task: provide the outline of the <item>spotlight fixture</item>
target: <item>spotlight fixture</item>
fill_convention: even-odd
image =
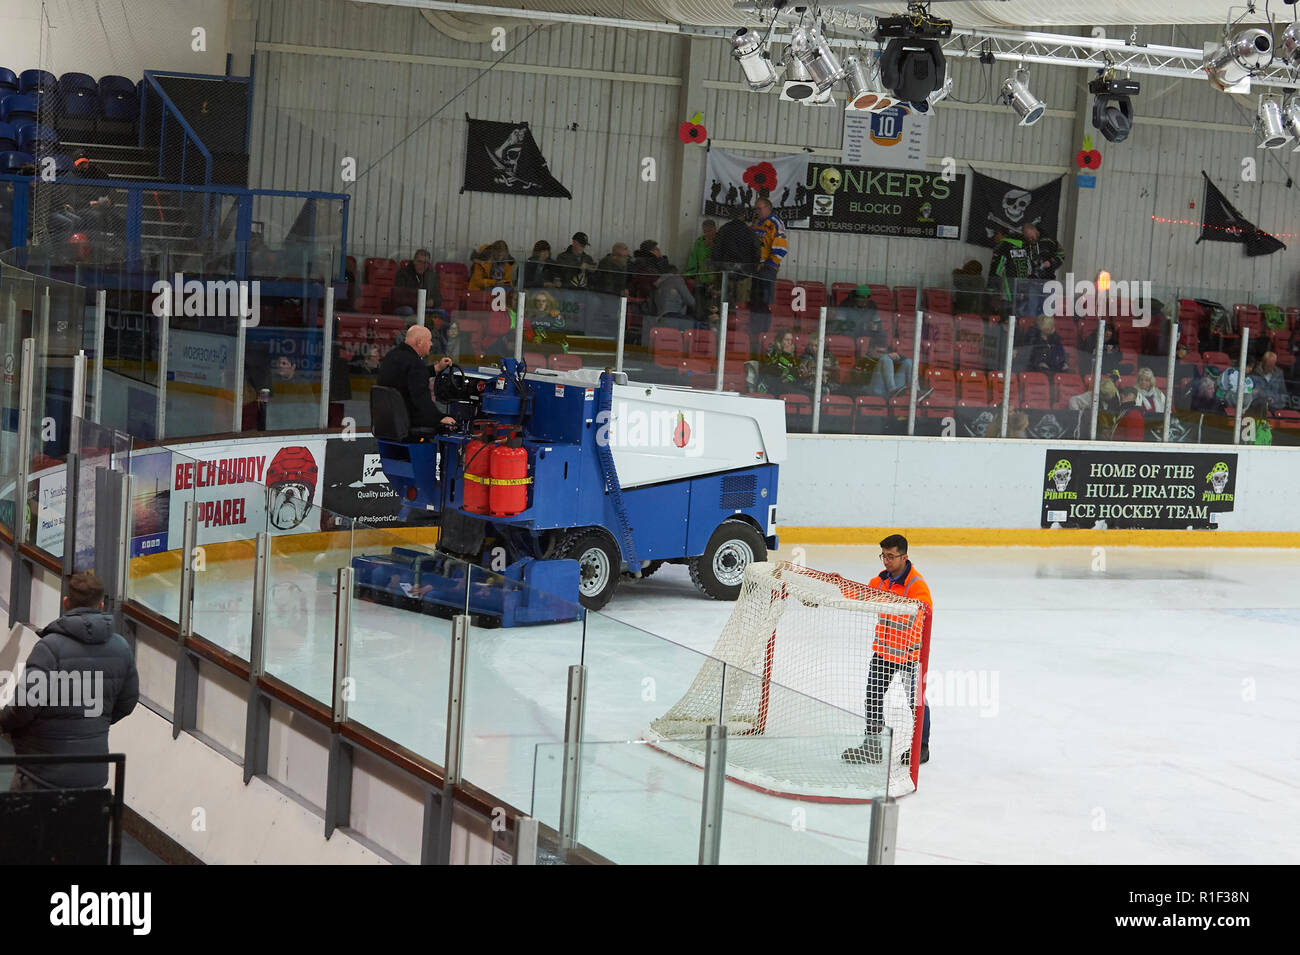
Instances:
[[[772,65],[769,51],[765,48],[762,40],[756,32],[743,27],[738,29],[733,37],[733,56],[740,65],[745,74],[747,85],[751,91],[760,92],[770,89],[778,80]]]
[[[836,82],[844,77],[845,70],[825,39],[820,21],[814,28],[800,27],[795,30],[791,38],[789,49],[807,70],[819,94],[828,92]]]
[[[1221,91],[1229,91],[1255,72],[1268,66],[1273,61],[1273,41],[1269,33],[1261,28],[1248,28],[1225,40],[1222,45],[1206,53],[1203,68],[1213,86]]]
[[[1261,97],[1254,125],[1254,130],[1260,141],[1258,147],[1262,149],[1274,149],[1281,148],[1292,139],[1292,135],[1283,116],[1281,105],[1274,97]]]
[[[888,109],[899,103],[897,99],[883,90],[878,69],[868,70],[857,56],[848,56],[845,61],[845,80],[848,87],[846,110],[878,112]]]
[[[946,61],[939,42],[952,34],[952,21],[930,17],[923,3],[911,2],[906,15],[878,18],[874,38],[879,42],[888,41],[880,60],[881,81],[898,99],[915,103],[927,101],[931,93],[944,89],[947,78]]]
[[[800,59],[792,57],[787,51],[786,78],[782,88],[781,99],[787,101],[802,102],[812,98],[817,91],[811,79],[809,72]]]
[[[1107,141],[1118,143],[1126,140],[1132,129],[1134,115],[1130,97],[1140,93],[1140,83],[1131,79],[1119,80],[1102,76],[1089,83],[1089,91],[1095,95],[1092,116],[1092,126],[1099,130]]]
[[[953,82],[951,74],[948,74],[940,87],[933,91],[927,96],[926,101],[929,107],[932,107],[950,95],[953,87]]]
[[[1300,151],[1300,92],[1293,91],[1286,98],[1283,104],[1282,113],[1287,129],[1295,139],[1297,144],[1293,151]]]
[[[1300,23],[1293,21],[1283,33],[1280,45],[1280,57],[1291,69],[1300,68]]]
[[[1000,102],[1010,107],[1020,118],[1019,126],[1032,126],[1042,118],[1046,107],[1028,88],[1029,72],[1022,67],[1016,71],[1014,77],[1006,78],[1001,88]]]

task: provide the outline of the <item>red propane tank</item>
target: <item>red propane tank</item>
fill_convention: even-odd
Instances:
[[[527,494],[528,456],[519,439],[515,438],[508,443],[494,448],[491,455],[490,514],[501,517],[517,515],[527,508]]]
[[[464,489],[462,509],[470,513],[487,514],[489,509],[489,481],[491,460],[495,435],[493,431],[488,430],[465,445]]]

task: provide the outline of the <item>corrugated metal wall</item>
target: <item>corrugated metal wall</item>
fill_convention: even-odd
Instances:
[[[615,242],[667,235],[676,181],[680,38],[568,26],[540,28],[507,61],[557,69],[576,75],[493,71],[458,96],[494,58],[488,44],[464,45],[443,37],[414,10],[353,5],[332,0],[279,0],[259,4],[257,101],[252,163],[255,186],[352,192],[350,249],[355,255],[408,255],[418,244],[430,247],[436,257],[465,261],[475,246],[504,237],[517,256],[526,255],[534,240],[546,237],[559,252],[576,229],[590,233],[597,256]],[[461,192],[467,114],[479,119],[528,121],[554,175],[574,193],[572,201]],[[283,51],[292,44],[474,61],[466,67]],[[595,71],[663,78],[659,83],[588,78]],[[360,179],[350,186],[340,180],[341,161],[355,156]],[[655,181],[641,180],[642,158],[656,159]],[[512,46],[534,27],[511,28],[505,41]]]
[[[842,131],[840,109],[804,107],[744,91],[726,42],[575,26],[511,26],[507,44],[527,38],[498,69],[473,82],[496,56],[486,44],[463,45],[430,28],[418,11],[325,0],[257,0],[257,85],[251,184],[264,187],[348,191],[354,195],[349,242],[353,254],[403,256],[422,244],[438,257],[465,261],[472,247],[503,237],[520,257],[541,237],[559,249],[578,228],[590,233],[597,254],[615,242],[657,238],[677,262],[687,253],[681,213],[692,228],[703,183],[703,163],[686,162],[675,132],[685,110],[702,109],[711,138],[754,156],[806,147],[821,153],[838,153]],[[1267,231],[1287,233],[1294,204],[1285,169],[1296,166],[1289,151],[1259,152],[1248,129],[1256,100],[1217,93],[1204,82],[1143,77],[1134,133],[1126,143],[1113,146],[1094,136],[1105,158],[1095,191],[1076,189],[1074,155],[1080,147],[1078,110],[1089,107],[1087,70],[1032,65],[1032,88],[1050,110],[1034,128],[1018,127],[1009,111],[993,104],[998,88],[1015,64],[950,59],[956,94],[936,110],[929,147],[933,164],[947,157],[1030,188],[1068,171],[1061,231],[1078,205],[1077,233],[1061,237],[1080,276],[1106,267],[1118,277],[1149,279],[1162,288],[1230,289],[1239,297],[1300,299],[1292,250],[1249,260],[1238,245],[1195,243],[1198,227],[1154,222],[1153,218],[1199,220],[1204,168],[1246,215]],[[987,250],[961,242],[872,238],[791,230],[788,276],[821,279],[940,280],[969,257],[987,260]],[[481,119],[528,120],[553,172],[574,194],[573,201],[461,193],[466,113]],[[1150,42],[1197,46],[1215,35],[1212,28],[1150,28]],[[355,156],[361,178],[352,186],[340,180],[340,162]],[[1256,159],[1257,182],[1241,182],[1242,159]],[[644,182],[639,174],[645,157],[656,159],[656,181]],[[681,84],[689,76],[698,86],[683,98]]]

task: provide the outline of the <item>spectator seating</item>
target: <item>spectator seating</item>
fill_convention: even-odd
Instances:
[[[653,364],[662,368],[678,368],[684,357],[681,332],[676,329],[664,327],[654,327],[650,333],[650,345]]]
[[[853,423],[854,403],[852,398],[842,395],[824,395],[821,400],[821,408],[819,424],[819,430],[826,433],[836,433],[841,434],[850,433],[853,429]]]
[[[1050,383],[1046,375],[1041,372],[1024,372],[1019,374],[1019,407],[1030,409],[1048,409],[1052,407],[1052,401]],[[1012,401],[1016,401],[1016,390],[1013,385]]]
[[[0,152],[18,150],[17,133],[13,126],[7,123],[0,122]]]
[[[785,404],[787,429],[791,431],[807,431],[811,425],[812,405],[811,399],[807,395],[796,393],[786,393],[779,396]]]
[[[953,315],[952,290],[940,288],[928,287],[924,289],[924,302],[926,311],[940,315],[949,316]]]
[[[29,154],[20,151],[9,150],[0,153],[0,172],[7,173],[19,173],[23,166],[34,163],[34,158]]]
[[[36,97],[22,94],[11,94],[4,97],[0,104],[0,121],[12,124],[17,120],[24,119],[35,122],[38,118]]]
[[[34,155],[44,155],[58,147],[58,135],[55,130],[48,126],[36,123],[22,127],[18,132],[18,142],[19,150]]]
[[[58,90],[58,82],[56,77],[50,72],[38,69],[26,69],[19,76],[19,90],[21,94],[44,95],[54,95]]]
[[[11,69],[0,67],[0,101],[7,95],[15,94],[19,92],[19,82],[16,74]]]
[[[125,77],[109,74],[99,79],[98,88],[100,103],[100,114],[97,124],[97,139],[102,142],[134,142],[139,114],[139,95],[135,83]]]

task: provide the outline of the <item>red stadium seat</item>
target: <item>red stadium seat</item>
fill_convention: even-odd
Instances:
[[[819,427],[819,431],[830,433],[849,433],[852,429],[854,406],[853,399],[847,396],[839,395],[827,395],[822,397]]]
[[[584,366],[581,357],[569,354],[553,354],[548,356],[547,360],[550,368],[554,370],[566,372],[579,370]]]
[[[1232,365],[1231,359],[1225,352],[1211,351],[1206,351],[1202,353],[1202,360],[1204,364],[1213,365],[1217,366],[1221,371]]]
[[[1070,398],[1085,392],[1084,382],[1080,375],[1073,373],[1057,373],[1052,376],[1052,386],[1054,397],[1054,407],[1060,408],[1067,407]]]
[[[1046,375],[1040,372],[1024,372],[1019,375],[1020,407],[1034,409],[1048,409],[1052,407],[1050,383]],[[1013,390],[1012,400],[1015,401],[1015,394]]]
[[[875,396],[858,396],[855,401],[854,432],[859,434],[868,433],[879,433],[881,424],[888,415],[886,399]]]
[[[681,333],[676,329],[661,327],[657,327],[651,330],[650,342],[653,361],[655,366],[678,369],[683,358],[683,345]]]
[[[811,399],[806,395],[795,393],[787,393],[779,396],[785,404],[786,412],[787,429],[808,429],[811,423],[812,405]]]
[[[379,258],[366,258],[365,263],[365,282],[387,289],[392,287],[399,265],[391,259]]]
[[[953,312],[952,292],[948,289],[928,287],[924,289],[924,301],[926,310],[940,315],[951,316]]]

